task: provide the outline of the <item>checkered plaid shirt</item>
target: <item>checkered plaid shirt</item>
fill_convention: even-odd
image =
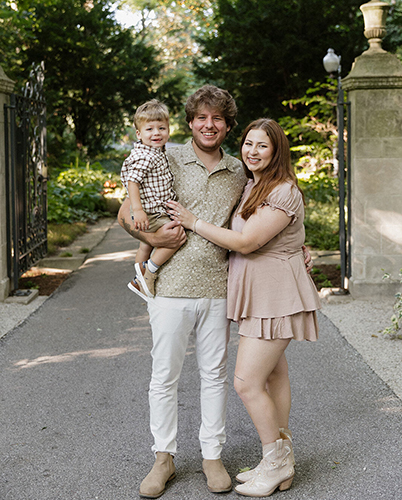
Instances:
[[[128,181],[132,181],[139,184],[139,189],[142,206],[144,211],[148,213],[166,213],[165,201],[173,200],[177,197],[172,189],[174,177],[170,169],[164,148],[148,147],[138,140],[135,144],[128,158],[124,161],[121,172],[121,180],[127,191]]]

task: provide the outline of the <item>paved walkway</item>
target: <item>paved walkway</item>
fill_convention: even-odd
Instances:
[[[139,484],[153,463],[149,430],[147,392],[150,374],[150,331],[145,304],[125,287],[130,276],[135,252],[133,242],[116,223],[89,255],[83,266],[66,280],[61,287],[21,324],[0,339],[0,498],[6,500],[124,500],[136,498]],[[291,343],[288,353],[293,394],[293,403],[290,426],[293,432],[297,465],[295,480],[290,491],[273,494],[284,500],[388,500],[401,498],[402,401],[347,340],[325,314],[319,313],[321,335],[318,343]],[[207,491],[202,471],[198,440],[199,412],[199,386],[194,349],[190,343],[179,389],[179,451],[175,461],[179,473],[162,498],[180,500],[209,500],[218,497]],[[231,386],[228,408],[227,442],[222,458],[233,478],[240,467],[257,464],[260,456],[258,437],[239,399]],[[238,340],[234,327],[229,346],[229,370],[232,378]],[[401,345],[370,336],[378,351],[385,345]],[[232,492],[218,498],[240,498]],[[337,304],[323,307],[333,311]],[[344,316],[335,321],[348,319]]]

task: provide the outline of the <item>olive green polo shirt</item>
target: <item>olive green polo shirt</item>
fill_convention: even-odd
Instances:
[[[175,178],[173,187],[179,202],[199,218],[218,226],[227,228],[232,214],[240,199],[247,180],[241,163],[238,159],[226,154],[222,149],[222,159],[210,174],[207,169],[196,155],[191,141],[183,146],[174,147],[167,150],[169,164]],[[187,242],[159,270],[156,285],[156,295],[166,297],[205,298],[226,298],[227,290],[228,251],[211,243],[198,235],[187,230]]]

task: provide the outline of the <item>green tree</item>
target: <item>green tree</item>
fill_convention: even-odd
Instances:
[[[177,88],[181,89],[182,95],[188,95],[204,83],[196,77],[193,70],[193,58],[199,56],[199,48],[196,38],[208,32],[211,28],[213,9],[213,2],[206,0],[122,0],[119,5],[130,10],[136,14],[138,21],[134,29],[142,38],[158,50],[158,59],[163,65],[161,73],[161,83],[157,93],[168,103],[169,102],[165,95]],[[180,141],[189,136],[189,130],[185,119],[184,108],[182,100],[179,107],[169,107],[174,114],[171,121],[171,133],[173,140]]]
[[[279,123],[285,130],[290,143],[295,166],[308,171],[318,171],[326,166],[330,172],[334,164],[334,149],[337,145],[338,135],[336,116],[337,96],[337,82],[329,78],[325,83],[317,82],[308,89],[303,97],[282,102],[290,111],[285,115],[279,118]],[[304,113],[291,113],[294,108],[302,108]]]
[[[396,53],[402,61],[402,0],[391,0],[391,6],[388,17],[387,22],[387,33],[383,43],[383,48],[388,51],[392,53]]]
[[[285,114],[284,101],[302,96],[313,81],[323,81],[325,77],[322,60],[329,46],[342,55],[344,68],[349,68],[355,56],[361,53],[366,44],[363,34],[363,21],[359,6],[362,0],[339,0],[335,3],[331,0],[293,0],[282,2],[275,0],[218,0],[215,9],[214,23],[215,27],[207,36],[201,37],[199,41],[203,46],[203,60],[196,62],[197,74],[205,80],[212,81],[228,89],[234,96],[239,107],[239,124],[241,129],[252,119],[267,115],[276,118]],[[302,107],[297,107],[292,112],[296,112]]]
[[[86,150],[91,155],[101,151],[110,141],[113,135],[123,130],[127,116],[131,115],[139,104],[155,96],[162,63],[156,59],[157,51],[131,30],[124,28],[117,23],[112,12],[110,2],[106,0],[20,0],[15,2],[18,10],[11,14],[16,21],[22,43],[14,50],[13,57],[9,58],[12,63],[12,73],[17,77],[25,76],[31,62],[45,61],[45,92],[48,109],[48,123],[52,149],[59,151],[67,128],[71,127],[78,148]],[[178,99],[174,88],[164,91],[169,99]]]

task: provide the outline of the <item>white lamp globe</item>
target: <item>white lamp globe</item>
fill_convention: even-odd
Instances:
[[[329,73],[336,73],[338,70],[340,63],[340,57],[335,54],[334,50],[335,49],[329,48],[327,53],[325,57],[323,59],[323,63],[325,70]]]

